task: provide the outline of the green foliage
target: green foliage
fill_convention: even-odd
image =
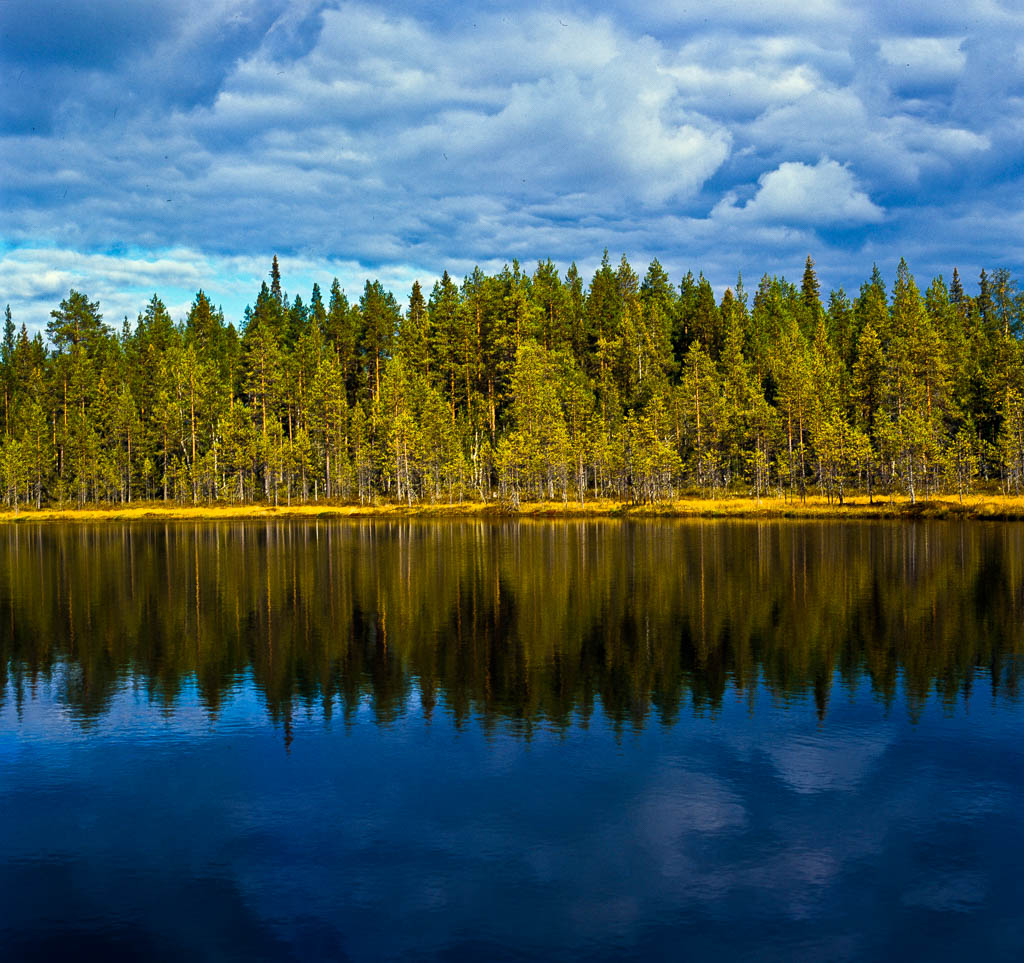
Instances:
[[[717,298],[706,277],[687,274],[676,288],[657,259],[639,276],[624,255],[614,266],[606,251],[588,287],[573,264],[562,278],[549,259],[527,274],[515,260],[494,275],[477,268],[460,282],[444,272],[428,296],[414,283],[405,312],[379,281],[367,281],[357,304],[350,303],[336,278],[325,300],[316,284],[308,298],[286,295],[277,259],[237,331],[201,289],[179,324],[156,294],[117,337],[103,321],[99,304],[75,289],[51,313],[46,342],[6,314],[0,350],[0,484],[6,504],[117,502],[156,498],[189,501],[392,499],[419,501],[622,498],[654,502],[688,489],[802,496],[813,490],[842,502],[852,491],[920,496],[969,493],[987,480],[1014,494],[1024,488],[1024,355],[1020,343],[1023,299],[1008,271],[983,272],[975,297],[965,291],[955,268],[949,288],[939,276],[922,292],[902,260],[889,296],[877,266],[853,301],[840,289],[824,299],[812,259],[807,258],[800,286],[764,275],[749,306],[741,279]]]

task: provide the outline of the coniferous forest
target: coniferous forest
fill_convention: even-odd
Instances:
[[[550,259],[525,272],[517,262],[492,276],[478,269],[458,283],[446,273],[428,293],[414,283],[406,308],[376,280],[351,300],[335,280],[326,294],[315,284],[307,299],[284,292],[278,261],[237,327],[200,291],[180,324],[155,294],[135,321],[117,330],[104,321],[99,304],[75,289],[52,311],[45,338],[6,314],[0,369],[3,395],[0,470],[4,501],[10,507],[166,500],[180,503],[354,501],[420,502],[623,499],[658,502],[682,494],[821,495],[839,503],[851,493],[917,498],[982,490],[1018,493],[1024,480],[1024,300],[1008,270],[985,273],[966,291],[956,270],[921,289],[902,260],[890,291],[877,266],[855,295],[840,289],[824,297],[809,256],[800,285],[765,275],[752,293],[739,280],[718,299],[706,278],[687,274],[677,286],[655,259],[641,278],[624,256],[614,265],[606,254],[588,284],[573,264],[563,278]]]

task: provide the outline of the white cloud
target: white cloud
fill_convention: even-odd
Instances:
[[[56,248],[16,248],[0,253],[0,275],[10,279],[2,298],[11,308],[16,325],[26,324],[30,331],[43,330],[51,312],[73,287],[99,302],[105,321],[117,328],[126,315],[132,323],[155,292],[162,298],[175,320],[183,319],[200,287],[214,303],[225,307],[226,320],[239,323],[244,306],[253,301],[269,269],[269,258],[262,256],[217,256],[186,248],[174,248],[160,252],[88,253]],[[319,283],[325,300],[332,277],[337,277],[351,301],[359,298],[366,279],[377,278],[403,301],[417,277],[428,289],[435,279],[433,273],[397,262],[379,270],[365,264],[297,256],[282,256],[281,265],[285,290],[308,301],[313,282]]]
[[[812,67],[803,64],[779,69],[765,69],[759,65],[722,66],[690,62],[684,52],[680,65],[668,68],[668,73],[676,80],[680,93],[697,106],[709,112],[743,113],[757,115],[770,106],[794,101],[814,91],[820,82]]]
[[[281,4],[277,22],[256,2],[224,0],[189,15],[175,18],[155,50],[144,45],[114,66],[54,80],[53,128],[6,136],[0,156],[5,238],[21,249],[91,252],[127,247],[154,261],[171,248],[203,253],[211,261],[239,253],[262,265],[275,250],[298,252],[316,264],[349,263],[445,267],[544,257],[588,263],[606,246],[638,258],[657,255],[669,269],[723,267],[716,284],[732,282],[736,270],[771,270],[812,249],[823,274],[886,259],[869,230],[884,218],[887,238],[923,272],[949,266],[926,260],[938,243],[927,229],[937,204],[965,219],[997,193],[1006,201],[994,224],[957,239],[978,261],[1004,258],[1003,225],[1021,209],[1014,164],[1024,146],[1018,15],[979,0],[946,10],[922,2],[901,6],[788,3],[783,18],[768,0],[722,5],[600,4],[585,16],[532,5],[483,13],[344,3],[322,11],[314,0]],[[206,46],[219,27],[246,40],[226,50]],[[65,271],[64,253],[48,269]]]
[[[731,139],[723,126],[681,106],[676,82],[664,65],[662,49],[650,39],[631,39],[601,17],[593,22],[531,13],[509,25],[481,16],[478,26],[441,38],[406,18],[382,18],[369,8],[349,7],[325,14],[323,30],[315,49],[284,73],[269,58],[243,64],[214,104],[196,119],[209,137],[220,131],[332,131],[353,158],[364,158],[406,183],[415,180],[423,194],[434,195],[451,190],[453,172],[461,186],[490,183],[533,196],[560,191],[569,182],[600,193],[612,184],[628,198],[656,201],[693,194],[727,158]],[[481,33],[501,40],[480,44]]]
[[[877,223],[883,219],[884,213],[859,186],[850,170],[833,160],[822,158],[815,166],[809,166],[800,162],[787,162],[760,177],[757,192],[752,199],[741,205],[737,204],[734,195],[723,200],[713,211],[713,217],[725,219],[736,218],[758,222],[771,222],[797,224],[832,225]]]
[[[919,75],[932,76],[955,76],[965,67],[967,59],[961,48],[963,38],[915,37],[895,37],[882,39],[879,44],[879,53],[883,60],[894,67],[907,69]]]

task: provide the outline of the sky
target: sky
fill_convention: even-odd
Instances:
[[[200,286],[237,323],[278,254],[286,292],[303,296],[337,276],[351,298],[377,277],[404,302],[414,278],[428,285],[445,270],[460,279],[476,265],[494,271],[515,258],[528,267],[550,257],[564,271],[574,260],[588,279],[606,248],[642,273],[656,256],[677,282],[687,270],[702,272],[720,292],[742,272],[749,289],[764,272],[799,281],[806,255],[814,257],[823,288],[857,290],[875,262],[890,280],[902,255],[921,284],[958,266],[971,291],[981,268],[1024,267],[1024,2],[905,0],[898,5],[860,0],[739,0],[729,3],[604,2],[447,5],[409,0],[389,4],[271,0],[2,0],[0,15],[0,304],[10,303],[15,322],[37,330],[72,286],[98,301],[108,323],[135,317],[155,291],[180,319]]]

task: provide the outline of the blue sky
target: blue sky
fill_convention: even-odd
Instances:
[[[550,257],[564,269],[574,259],[588,277],[607,246],[614,258],[624,251],[639,272],[656,255],[677,281],[690,268],[723,289],[741,270],[750,287],[764,271],[798,279],[807,253],[815,258],[824,287],[856,288],[876,262],[890,279],[901,254],[921,282],[958,267],[971,288],[981,267],[1022,269],[1024,253],[1024,5],[984,1],[879,3],[794,0],[669,4],[663,2],[478,4],[270,2],[266,0],[6,0],[0,4],[0,259],[3,263],[0,303],[10,302],[15,320],[36,328],[72,285],[100,300],[108,322],[134,316],[155,290],[180,318],[200,285],[237,321],[278,252],[288,292],[303,294],[337,276],[351,295],[377,276],[403,300],[416,276],[428,283],[445,268],[455,275]]]

